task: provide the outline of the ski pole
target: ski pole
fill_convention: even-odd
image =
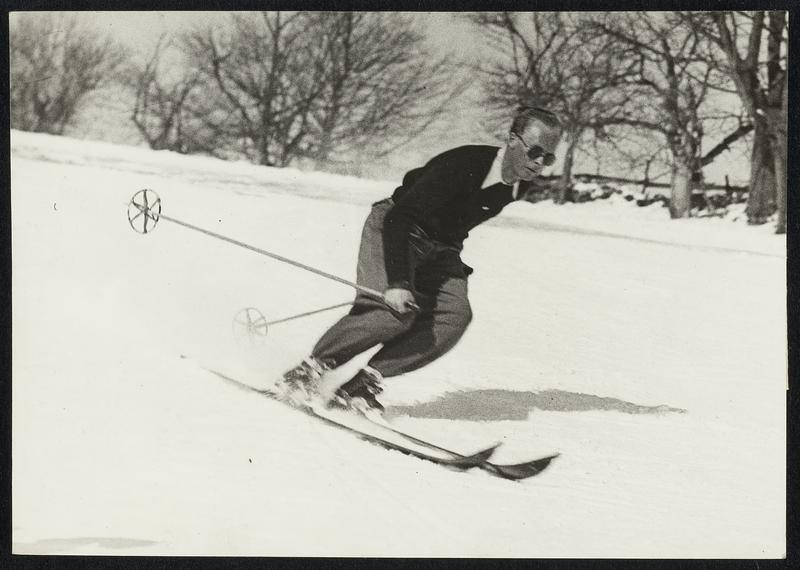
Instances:
[[[161,201],[156,192],[145,188],[136,193],[129,202],[128,215],[129,222],[132,228],[139,233],[145,234],[155,228],[158,221],[163,219],[182,226],[274,259],[294,266],[349,286],[382,302],[385,298],[381,292],[355,283],[291,259],[222,235],[199,227],[189,223],[170,217],[161,213]],[[137,228],[136,221],[142,217],[142,229]],[[153,221],[152,227],[148,229],[147,220]],[[412,308],[418,308],[415,304]]]
[[[268,326],[285,322],[316,314],[330,310],[347,306],[352,305],[355,301],[350,301],[315,310],[306,312],[283,318],[263,323],[266,326]]]
[[[239,311],[232,321],[234,336],[249,339],[252,343],[261,338],[266,337],[270,326],[317,314],[327,311],[351,305],[355,302],[349,301],[331,306],[286,317],[270,321],[268,321],[261,311],[254,307],[248,307]]]

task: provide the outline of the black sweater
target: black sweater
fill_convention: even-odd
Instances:
[[[508,204],[513,201],[512,186],[500,183],[482,190],[482,185],[500,149],[494,146],[471,145],[454,148],[431,159],[425,166],[411,170],[404,176],[402,185],[391,195],[395,204],[386,216],[384,224],[384,245],[389,287],[409,288],[410,275],[409,260],[409,231],[417,224],[431,238],[460,249],[470,230],[481,223],[495,216]]]

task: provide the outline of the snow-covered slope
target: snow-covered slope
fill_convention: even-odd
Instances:
[[[562,454],[543,475],[519,484],[500,480],[478,471],[462,474],[370,446],[221,381],[202,368],[219,368],[254,386],[262,386],[300,358],[345,308],[273,326],[262,346],[241,347],[232,339],[231,318],[243,307],[256,306],[271,320],[345,301],[353,296],[347,287],[164,221],[146,237],[131,231],[126,218],[127,202],[137,189],[152,188],[162,196],[164,214],[352,279],[361,224],[371,203],[392,192],[393,184],[287,169],[281,170],[13,131],[12,141],[13,351],[13,537],[15,553],[593,557],[777,557],[784,553],[785,297],[785,240],[763,229],[717,220],[667,221],[658,213],[608,203],[565,207],[516,203],[490,224],[477,228],[466,243],[465,261],[477,269],[470,282],[475,321],[457,348],[431,366],[389,383],[384,397],[398,426],[467,452],[501,439],[498,461],[515,461],[554,451]],[[361,358],[327,378],[329,392],[361,363]]]

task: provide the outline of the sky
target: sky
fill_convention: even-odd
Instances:
[[[102,30],[107,32],[135,50],[146,53],[154,47],[161,34],[183,31],[195,27],[225,21],[230,12],[186,11],[145,11],[131,12],[99,11],[80,13],[93,25]],[[477,57],[477,50],[467,24],[459,20],[457,14],[445,12],[418,12],[412,14],[427,30],[431,45],[443,50],[448,50],[470,57]]]
[[[182,32],[193,27],[224,22],[231,12],[171,11],[141,11],[137,12],[101,11],[99,12],[79,12],[81,18],[90,25],[109,34],[131,48],[140,57],[147,57],[162,35]],[[479,119],[480,109],[478,105],[472,104],[459,114],[451,128],[432,132],[395,153],[389,160],[391,166],[387,171],[393,179],[406,171],[427,161],[430,157],[451,147],[463,144],[503,144],[473,126]],[[444,54],[448,53],[472,63],[479,63],[482,55],[474,30],[457,13],[439,12],[416,12],[413,16],[425,32],[434,51]],[[723,183],[725,174],[730,176],[732,184],[746,184],[749,173],[749,159],[745,145],[741,143],[722,155],[704,170],[707,180],[714,183]],[[576,172],[595,172],[597,167],[595,161],[584,159],[576,164]],[[557,162],[549,171],[560,172],[562,151]],[[717,141],[706,137],[705,146],[710,149]],[[614,174],[604,170],[603,174]]]

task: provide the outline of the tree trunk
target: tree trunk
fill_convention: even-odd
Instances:
[[[766,111],[772,135],[771,140],[774,157],[774,164],[776,199],[778,213],[776,227],[776,234],[785,234],[787,219],[787,198],[788,124],[788,73],[784,72],[780,94],[781,104],[779,108],[771,108]]]
[[[788,135],[787,129],[788,113],[787,101],[788,94],[785,90],[782,108],[767,111],[771,130],[773,135],[770,139],[772,151],[774,156],[775,196],[777,211],[776,233],[781,234],[786,233],[787,188]]]
[[[649,175],[653,158],[647,160],[645,168],[641,191],[642,195],[644,195],[649,187],[650,181]]]
[[[331,131],[329,125],[324,125],[320,134],[319,142],[314,156],[315,167],[320,170],[324,170],[330,166],[330,156],[333,149]]]
[[[756,123],[754,134],[748,201],[746,211],[748,223],[754,225],[766,223],[768,219],[775,211],[776,194],[775,181],[775,160],[765,121],[759,118]]]
[[[775,186],[778,215],[776,225],[776,234],[786,234],[786,213],[787,199],[786,195],[787,187],[787,155],[786,140],[778,142],[777,146],[784,148],[778,149],[774,153]]]
[[[562,169],[557,201],[558,204],[564,204],[566,200],[567,194],[571,188],[572,174],[574,163],[574,155],[577,144],[576,137],[570,137]]]
[[[788,138],[788,69],[784,70],[781,66],[781,47],[783,43],[783,34],[786,24],[786,11],[769,11],[768,55],[767,74],[769,86],[767,94],[767,102],[766,115],[770,134],[769,138],[774,159],[775,191],[775,197],[777,213],[776,233],[781,234],[786,233],[787,182]]]
[[[269,149],[269,138],[266,134],[262,134],[260,137],[253,139],[257,146],[257,163],[262,166],[274,166],[274,161]]]
[[[669,207],[670,217],[674,219],[689,217],[691,204],[692,178],[692,167],[681,162],[676,162],[672,169],[671,190],[671,195]]]

